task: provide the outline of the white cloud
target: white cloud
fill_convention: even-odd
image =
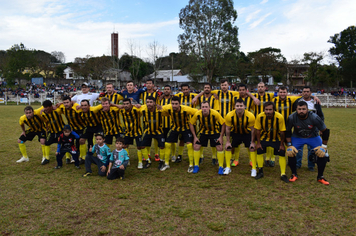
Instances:
[[[259,25],[261,23],[270,15],[272,14],[270,13],[269,13],[265,14],[265,15],[261,17],[257,20],[250,24],[250,29],[252,29]]]
[[[262,0],[260,4],[264,4],[268,2],[268,0]]]
[[[247,15],[245,19],[245,22],[248,23],[252,20],[256,18],[257,18],[258,14],[262,11],[260,10],[261,9],[257,10]]]

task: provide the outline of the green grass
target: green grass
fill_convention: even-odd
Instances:
[[[199,173],[195,175],[187,173],[188,162],[185,149],[183,163],[171,163],[171,168],[165,172],[158,171],[156,162],[149,170],[136,170],[137,160],[134,147],[130,148],[131,164],[126,173],[126,179],[110,181],[97,175],[95,166],[93,176],[83,179],[84,167],[77,171],[73,165],[65,165],[61,170],[55,170],[55,145],[51,146],[51,162],[45,166],[40,165],[42,155],[39,143],[35,141],[27,143],[27,149],[30,159],[28,163],[15,163],[21,156],[16,142],[21,132],[17,119],[23,114],[23,106],[1,106],[0,131],[1,136],[0,145],[0,229],[1,235],[239,235],[353,235],[355,231],[356,199],[355,157],[356,147],[354,143],[356,126],[356,109],[324,108],[327,126],[331,129],[331,137],[328,145],[331,159],[326,168],[325,175],[331,186],[324,186],[316,181],[316,172],[308,172],[304,159],[297,182],[286,184],[279,179],[280,173],[278,164],[273,168],[265,168],[265,177],[257,181],[250,176],[246,149],[241,151],[240,166],[233,168],[229,176],[218,176],[217,167],[211,165],[210,150],[203,150],[206,157]],[[288,176],[291,171],[287,168]]]

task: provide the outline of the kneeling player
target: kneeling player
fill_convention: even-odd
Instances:
[[[297,165],[296,154],[299,152],[297,151],[302,149],[305,144],[310,145],[312,149],[314,149],[315,154],[311,158],[314,163],[317,163],[318,168],[318,172],[317,181],[325,185],[329,185],[329,182],[323,177],[323,173],[325,169],[326,164],[329,160],[327,152],[327,144],[329,137],[330,131],[326,127],[323,121],[319,116],[312,112],[308,111],[308,104],[304,101],[300,101],[297,105],[296,113],[291,114],[288,119],[286,132],[287,150],[288,162],[292,172],[292,176],[288,181],[293,182],[298,179],[297,170]],[[319,135],[319,129],[322,133],[322,139]],[[291,132],[292,128],[294,129],[292,134]]]
[[[289,180],[285,173],[286,167],[285,146],[284,148],[285,130],[286,130],[283,116],[279,113],[275,111],[275,104],[272,102],[266,102],[264,105],[264,112],[260,113],[256,118],[255,125],[257,141],[256,150],[257,148],[257,160],[259,171],[255,178],[258,179],[262,178],[264,176],[263,169],[263,154],[266,153],[267,147],[271,147],[274,148],[274,155],[279,155],[279,162],[281,174],[281,178],[284,182],[289,183]]]

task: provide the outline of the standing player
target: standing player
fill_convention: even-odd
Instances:
[[[216,147],[220,167],[219,168],[219,174],[222,174],[224,155],[222,144],[225,131],[225,121],[219,113],[218,111],[211,109],[208,101],[201,102],[201,110],[197,111],[194,115],[190,120],[190,130],[193,135],[194,151],[194,169],[192,173],[198,173],[199,169],[200,156],[200,152],[201,146],[206,147],[210,139],[210,147]],[[195,126],[198,120],[199,121],[199,131],[196,135]],[[226,167],[226,172],[223,174],[228,174],[232,171]],[[220,127],[222,128],[220,133]]]
[[[289,182],[288,178],[285,173],[286,167],[285,146],[284,148],[285,130],[286,130],[283,116],[279,113],[275,111],[275,104],[272,102],[266,102],[264,105],[264,112],[260,113],[256,118],[255,125],[257,141],[256,150],[257,148],[257,161],[259,170],[257,176],[254,178],[259,179],[264,176],[263,169],[263,155],[266,151],[267,147],[272,147],[274,150],[274,155],[279,155],[279,162],[281,173],[281,180],[287,183]]]
[[[128,81],[126,84],[126,90],[124,91],[118,92],[124,99],[128,98],[131,99],[132,104],[139,104],[140,102],[140,95],[146,91],[146,89],[140,89],[135,91],[135,86],[133,81]]]
[[[54,111],[52,102],[49,100],[45,100],[43,103],[44,111],[41,116],[44,121],[46,127],[46,131],[51,133],[48,133],[46,135],[45,147],[46,153],[45,157],[42,162],[41,164],[44,165],[49,163],[49,161],[50,145],[54,143],[58,143],[58,138],[61,133],[64,126],[64,123],[61,115],[62,113],[61,109],[57,107]]]
[[[177,97],[173,97],[170,105],[166,105],[162,107],[162,115],[169,116],[172,123],[172,125],[167,137],[165,145],[165,156],[169,157],[171,150],[171,145],[174,145],[178,140],[179,135],[181,135],[183,140],[187,143],[188,154],[189,160],[189,164],[188,173],[193,172],[193,164],[194,152],[192,144],[193,140],[192,134],[189,128],[189,123],[191,116],[193,116],[197,110],[193,108],[186,106],[180,104],[180,99]]]
[[[315,152],[316,157],[313,161],[317,163],[318,168],[318,172],[317,181],[325,185],[329,185],[329,182],[323,177],[323,173],[325,169],[326,164],[329,160],[327,152],[327,145],[329,137],[330,131],[331,130],[327,129],[324,123],[320,117],[311,111],[308,111],[308,104],[304,101],[300,101],[297,105],[297,112],[290,115],[287,123],[286,138],[288,149],[287,147],[288,162],[292,172],[292,175],[289,181],[292,182],[296,181],[298,179],[297,170],[297,161],[295,157],[299,150],[306,144],[310,146]],[[322,134],[322,138],[320,138],[319,133],[319,129]],[[292,127],[293,129],[293,135],[292,132]]]
[[[226,126],[226,136],[227,142],[225,147],[226,151],[225,155],[227,168],[226,169],[231,168],[229,167],[231,156],[232,156],[231,149],[240,146],[241,143],[244,143],[245,147],[248,149],[249,157],[252,162],[252,167],[251,176],[256,178],[256,164],[255,139],[255,131],[254,127],[255,123],[255,117],[251,112],[246,109],[243,99],[239,99],[235,101],[235,110],[229,112],[225,118]],[[232,142],[230,142],[230,137],[232,138]]]
[[[82,100],[88,100],[91,107],[92,106],[93,106],[94,101],[98,99],[100,95],[99,93],[93,93],[89,92],[89,90],[88,83],[84,82],[81,88],[82,94],[73,96],[71,100],[76,103],[80,104]]]
[[[28,162],[29,160],[26,149],[25,142],[28,141],[32,141],[35,136],[37,136],[40,143],[41,143],[43,156],[42,162],[45,157],[45,133],[44,128],[43,121],[41,117],[41,113],[42,107],[38,109],[34,110],[31,106],[26,106],[24,110],[25,115],[22,115],[20,118],[19,123],[21,127],[22,131],[21,135],[18,140],[19,148],[21,152],[22,156],[19,160],[15,161],[18,163],[23,162]],[[28,129],[26,130],[24,125],[28,125]]]
[[[114,89],[114,85],[111,83],[107,83],[106,86],[106,92],[104,96],[104,97],[108,98],[111,102],[111,103],[115,104],[119,104],[120,101],[124,99],[123,98],[120,94],[116,93],[115,93]]]

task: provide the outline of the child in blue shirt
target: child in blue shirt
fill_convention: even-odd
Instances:
[[[66,124],[63,128],[63,132],[60,135],[58,139],[57,151],[56,152],[57,165],[54,169],[59,169],[61,168],[63,164],[62,159],[65,154],[67,152],[71,154],[75,162],[75,168],[80,169],[78,156],[79,157],[78,151],[74,143],[75,140],[80,138],[80,137],[76,132],[72,131],[70,126]]]
[[[124,141],[122,138],[118,138],[115,143],[116,149],[113,151],[111,156],[107,174],[107,179],[112,180],[117,178],[124,179],[124,174],[128,164],[129,160],[128,154],[126,150],[123,149]]]
[[[92,174],[91,166],[92,162],[98,166],[98,172],[99,176],[106,176],[106,173],[107,167],[109,163],[109,159],[111,155],[111,151],[110,149],[104,142],[105,139],[103,134],[102,133],[99,133],[95,134],[96,143],[93,148],[91,145],[85,159],[85,163],[86,173],[82,177],[86,177]],[[94,156],[95,152],[98,155]]]

